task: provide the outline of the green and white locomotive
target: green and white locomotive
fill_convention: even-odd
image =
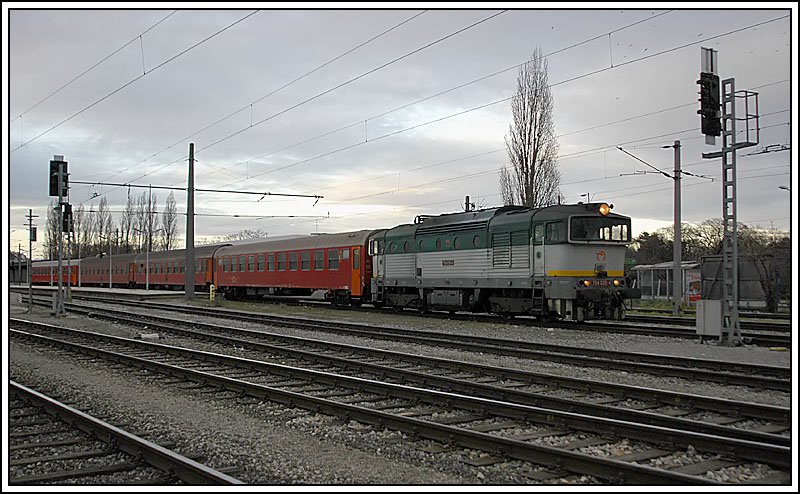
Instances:
[[[526,314],[543,318],[582,321],[590,319],[622,319],[624,299],[633,296],[624,276],[625,246],[631,242],[631,219],[611,212],[611,206],[605,203],[579,204],[536,208],[511,206],[435,216],[418,216],[413,223],[374,233],[369,242],[373,271],[371,298],[373,305],[426,310],[489,312],[506,316]]]

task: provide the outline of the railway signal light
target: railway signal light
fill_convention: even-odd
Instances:
[[[66,203],[62,206],[64,206],[63,214],[62,219],[63,217],[62,231],[65,233],[70,233],[74,232],[73,226],[72,215],[72,207],[70,203]]]
[[[720,136],[721,132],[721,124],[719,116],[720,104],[720,89],[719,76],[715,74],[701,71],[700,78],[697,82],[700,86],[700,99],[701,107],[697,112],[701,117],[701,133],[705,135],[714,136]]]
[[[60,160],[51,160],[49,164],[49,196],[58,196],[67,197],[68,183],[67,162]],[[59,176],[61,179],[62,190],[60,195],[59,193],[58,187],[59,181]]]

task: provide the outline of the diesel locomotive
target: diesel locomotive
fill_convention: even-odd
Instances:
[[[537,208],[511,206],[435,216],[418,216],[413,224],[403,225],[372,235],[369,247],[374,269],[371,292],[372,302],[376,305],[434,310],[488,312],[507,316],[527,314],[543,318],[582,321],[589,319],[622,319],[624,299],[636,296],[624,277],[625,248],[631,241],[631,218],[610,212],[613,207],[603,202]]]

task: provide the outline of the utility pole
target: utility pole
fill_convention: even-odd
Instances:
[[[18,276],[17,283],[21,284],[22,282],[22,268],[21,247],[21,243],[18,243]]]
[[[189,150],[188,180],[187,193],[187,214],[186,237],[185,270],[185,298],[190,299],[194,297],[194,143],[189,143]]]
[[[36,230],[32,223],[34,218],[39,216],[32,214],[32,209],[29,209],[28,219],[29,221],[29,253],[27,263],[27,271],[28,275],[27,277],[29,289],[28,292],[28,313],[32,313],[33,304],[32,303],[32,267],[31,263],[32,255],[32,244],[36,239]]]
[[[674,242],[673,258],[674,262],[673,271],[673,316],[679,316],[683,292],[683,279],[681,266],[682,258],[681,206],[681,155],[680,151],[681,145],[679,140],[675,140],[673,145],[674,151],[674,173],[673,177],[674,183]]]
[[[681,145],[679,140],[676,140],[672,146],[663,146],[663,148],[674,148],[674,172],[673,177],[643,160],[635,156],[618,146],[618,149],[623,152],[652,168],[655,172],[642,171],[633,174],[659,173],[668,178],[672,178],[674,182],[674,206],[673,275],[673,315],[679,315],[682,296],[682,283],[683,279],[681,271],[682,242],[681,235],[681,174],[680,151]],[[689,175],[696,176],[702,178],[709,178],[701,175],[695,175],[688,172],[683,172]]]

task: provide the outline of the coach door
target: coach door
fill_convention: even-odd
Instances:
[[[361,251],[360,247],[353,247],[351,255],[352,262],[351,263],[351,294],[354,296],[361,296],[362,292],[361,279]]]
[[[204,260],[205,264],[205,276],[204,281],[207,286],[213,283],[213,260],[211,259]]]

